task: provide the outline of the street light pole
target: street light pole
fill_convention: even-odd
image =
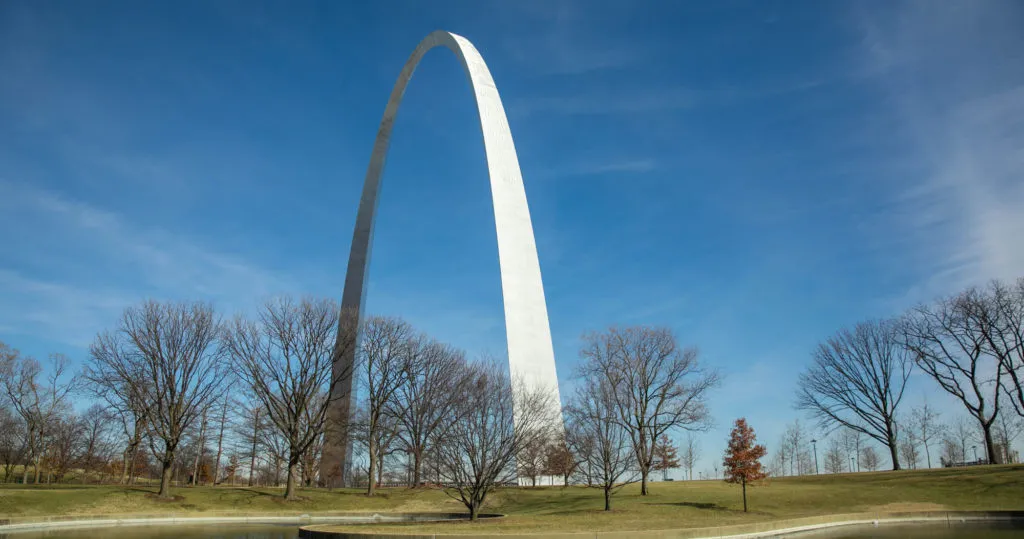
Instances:
[[[818,459],[816,449],[816,439],[812,439],[811,441],[813,449],[814,454],[815,468],[815,475],[819,474]]]
[[[978,461],[977,450],[977,446],[973,444],[972,448],[975,457],[975,461]]]
[[[850,456],[850,472],[853,473],[854,471],[854,457],[852,456]]]

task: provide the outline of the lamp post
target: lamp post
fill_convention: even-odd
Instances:
[[[819,474],[818,459],[816,449],[816,439],[812,439],[811,441],[813,449],[815,466],[815,475]]]
[[[853,473],[854,471],[854,457],[852,456],[850,456],[850,472]]]
[[[977,450],[977,446],[973,444],[972,449],[974,453],[976,463],[978,460]]]

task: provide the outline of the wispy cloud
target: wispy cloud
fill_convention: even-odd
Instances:
[[[617,21],[616,17],[608,17],[609,13],[602,13],[603,17],[596,17],[592,2],[569,1],[565,2],[518,2],[510,9],[529,20],[532,31],[506,38],[503,48],[508,56],[523,65],[532,75],[549,76],[574,76],[635,66],[645,57],[643,45],[634,37],[628,41],[617,38],[613,28],[604,27],[608,20]],[[628,13],[632,8],[627,4],[616,6],[605,6],[604,10]]]
[[[645,90],[634,93],[627,91],[616,94],[603,94],[591,93],[566,96],[550,96],[514,99],[510,103],[509,107],[511,115],[522,116],[537,114],[588,115],[599,116],[603,115],[636,114],[683,110],[692,107],[697,101],[697,94],[687,89],[676,88],[654,92]]]
[[[1009,279],[1024,274],[1024,212],[1024,135],[1020,118],[1024,117],[1024,74],[1018,69],[1008,69],[1004,55],[992,52],[1024,49],[1024,36],[1009,21],[1022,19],[1024,8],[1017,2],[1003,2],[934,4],[909,2],[901,5],[900,13],[884,20],[862,17],[865,71],[886,95],[903,133],[887,133],[889,138],[903,135],[908,142],[905,150],[917,160],[916,175],[898,179],[878,232],[879,242],[904,250],[903,257],[921,269],[924,278],[896,302],[914,302],[994,278]]]
[[[658,162],[651,158],[624,158],[622,159],[585,160],[575,163],[542,171],[538,176],[544,178],[558,178],[592,176],[603,176],[611,174],[645,173],[658,169]]]
[[[145,297],[165,299],[204,299],[214,301],[224,310],[242,309],[263,297],[296,290],[299,286],[294,280],[265,269],[241,256],[204,245],[201,241],[161,229],[141,227],[126,221],[118,214],[54,192],[15,182],[1,182],[0,188],[5,194],[0,206],[6,215],[17,211],[18,222],[5,222],[2,229],[13,235],[33,231],[41,234],[41,240],[21,243],[17,252],[0,259],[0,297],[5,298],[0,309],[0,325],[16,328],[20,332],[48,337],[62,336],[75,344],[81,344],[82,334],[91,334],[111,320],[112,314]],[[49,278],[32,268],[81,268],[81,272],[61,272],[59,277]],[[78,329],[70,332],[56,330],[69,325]]]

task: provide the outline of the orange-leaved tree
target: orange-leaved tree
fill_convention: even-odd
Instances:
[[[678,450],[667,436],[663,434],[654,447],[654,460],[651,469],[663,472],[663,480],[667,480],[669,470],[679,468],[680,464],[678,456]]]
[[[761,480],[767,476],[759,460],[767,453],[765,446],[756,444],[756,435],[744,418],[736,419],[734,427],[731,432],[723,463],[726,483],[740,483],[742,487],[744,512],[747,510],[746,484],[750,482]]]

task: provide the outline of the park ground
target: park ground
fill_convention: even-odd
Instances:
[[[809,476],[766,480],[761,486],[748,488],[749,513],[743,513],[740,487],[719,481],[684,481],[652,483],[650,496],[640,497],[638,484],[627,486],[613,497],[613,512],[603,512],[602,491],[583,487],[506,488],[495,491],[488,499],[486,512],[506,514],[505,518],[490,521],[410,525],[360,526],[359,531],[383,531],[451,533],[519,533],[556,531],[665,529],[715,526],[844,513],[950,510],[1024,510],[1024,465],[1014,465],[908,471]],[[154,515],[199,516],[215,514],[290,514],[338,512],[465,512],[462,506],[438,490],[382,489],[377,496],[368,497],[356,490],[302,490],[300,501],[284,502],[281,489],[225,487],[175,488],[173,501],[156,500],[153,488],[85,485],[35,486],[0,485],[0,519],[141,514]]]

